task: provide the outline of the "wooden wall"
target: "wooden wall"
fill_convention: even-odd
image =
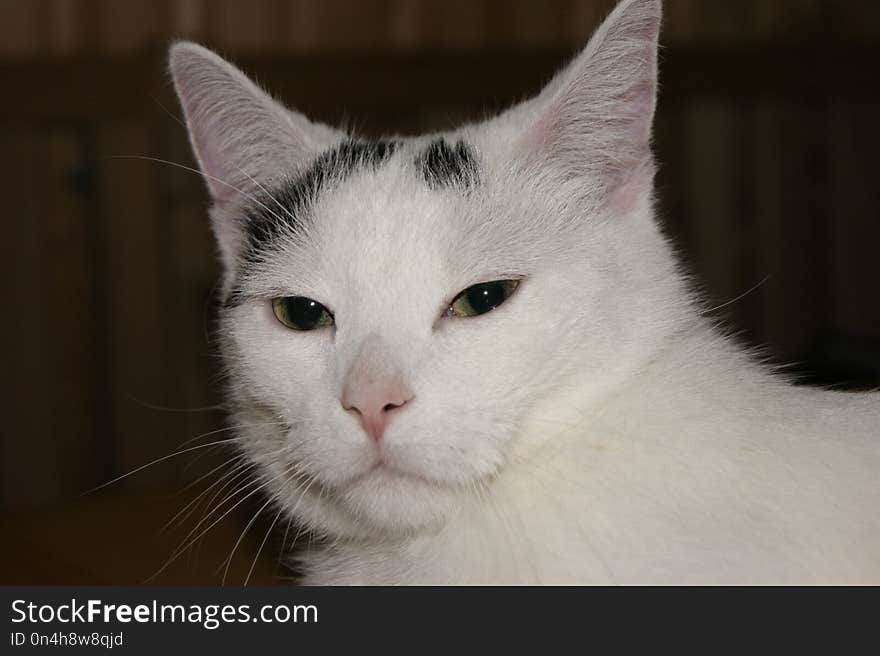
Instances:
[[[15,0],[1,0],[0,5],[0,57],[26,57],[50,53],[63,56],[80,53],[129,54],[176,36],[209,41],[224,51],[235,53],[303,53],[374,50],[475,49],[503,46],[578,46],[592,27],[615,4],[612,0]],[[880,6],[871,0],[666,0],[666,43],[746,43],[771,39],[796,40],[874,39],[880,36]]]
[[[285,100],[325,121],[353,118],[367,134],[395,129],[407,132],[443,126],[532,93],[585,39],[611,1],[532,2],[405,0],[350,2],[339,0],[143,0],[0,0],[0,77],[4,86],[0,118],[5,233],[2,244],[4,434],[0,446],[0,507],[17,508],[63,504],[83,491],[168,453],[189,439],[221,427],[215,354],[209,336],[217,271],[199,177],[171,165],[138,158],[152,157],[193,166],[163,65],[163,48],[173,36],[197,37],[231,56]],[[660,209],[668,232],[724,317],[750,342],[765,344],[780,361],[800,361],[844,336],[844,359],[858,343],[869,361],[880,338],[878,251],[880,244],[880,188],[875,161],[880,148],[880,2],[822,0],[667,0],[663,92],[657,127]],[[113,489],[169,491],[215,461],[181,458],[127,479]]]

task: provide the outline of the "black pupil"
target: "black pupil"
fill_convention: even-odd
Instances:
[[[305,297],[289,297],[284,300],[285,306],[285,310],[288,320],[297,327],[301,329],[307,330],[315,328],[319,323],[324,313],[324,308],[320,303]]]
[[[506,288],[504,282],[500,281],[477,284],[466,291],[467,300],[471,308],[478,314],[489,312],[506,300]]]

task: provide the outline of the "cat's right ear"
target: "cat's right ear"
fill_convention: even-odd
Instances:
[[[539,95],[518,110],[527,120],[522,136],[516,143],[518,150],[529,161],[548,162],[567,179],[579,180],[579,188],[602,202],[611,201],[619,204],[618,209],[631,208],[650,193],[654,167],[650,145],[658,82],[658,43],[662,14],[662,0],[621,0],[593,35],[586,47]]]
[[[256,193],[259,184],[268,184],[281,170],[289,175],[317,154],[330,133],[330,129],[312,123],[302,116],[288,110],[262,90],[237,68],[206,48],[190,42],[179,42],[170,47],[169,67],[185,118],[192,146],[212,198],[216,205]]]

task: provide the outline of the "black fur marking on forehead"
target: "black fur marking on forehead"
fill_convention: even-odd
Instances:
[[[344,181],[349,175],[358,170],[376,170],[392,156],[401,143],[390,140],[365,141],[349,139],[319,155],[308,169],[277,188],[259,195],[243,219],[245,234],[242,256],[243,267],[231,292],[222,302],[226,308],[239,306],[247,298],[239,286],[242,273],[259,262],[263,254],[271,250],[273,246],[282,236],[303,233],[310,207],[327,187]]]
[[[259,203],[246,216],[246,229],[247,237],[243,259],[251,262],[264,252],[283,234],[295,233],[301,229],[308,209],[327,186],[341,182],[357,169],[374,170],[390,158],[398,146],[399,142],[382,140],[374,141],[348,140],[318,156],[309,168],[286,184],[258,199]]]
[[[476,154],[470,145],[460,140],[453,146],[443,139],[434,140],[416,159],[416,166],[421,172],[428,186],[433,189],[444,188],[451,188],[467,190],[475,186],[479,180],[479,172]]]

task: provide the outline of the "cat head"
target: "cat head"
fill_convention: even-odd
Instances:
[[[222,341],[229,373],[234,421],[241,425],[242,444],[281,503],[311,526],[333,534],[398,533],[437,527],[469,496],[490,485],[540,440],[552,439],[564,411],[610,391],[651,352],[651,341],[668,319],[674,294],[665,286],[674,266],[651,211],[653,165],[650,138],[657,84],[657,45],[661,16],[661,0],[623,0],[596,32],[585,49],[535,97],[492,119],[443,134],[367,141],[311,121],[283,107],[227,62],[200,46],[184,42],[172,46],[170,64],[195,152],[212,198],[211,218],[224,267]]]

